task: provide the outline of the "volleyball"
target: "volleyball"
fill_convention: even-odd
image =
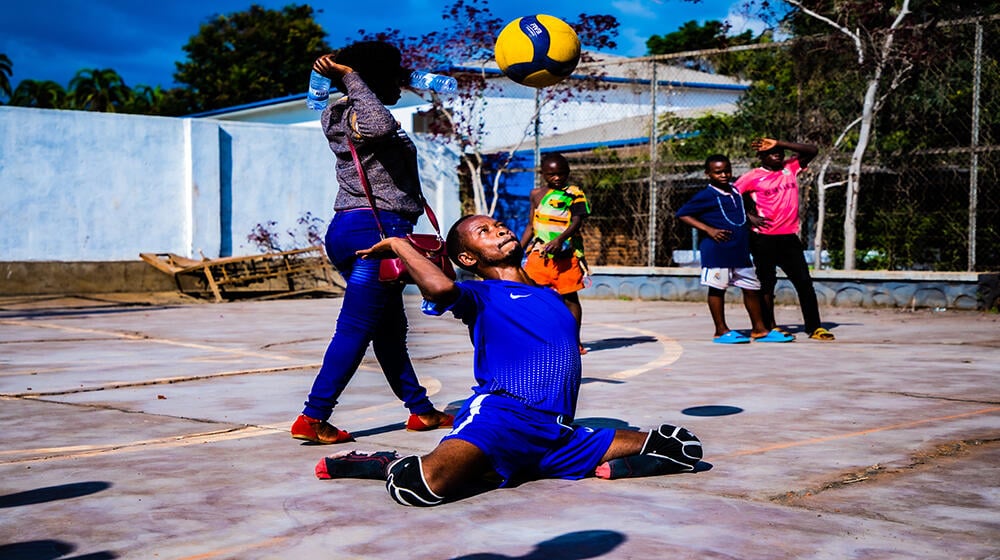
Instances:
[[[580,41],[574,29],[563,21],[552,16],[539,14],[519,18],[508,23],[497,37],[495,48],[495,57],[501,71],[512,80],[523,85],[538,88],[554,85],[571,74],[577,66],[580,54]]]

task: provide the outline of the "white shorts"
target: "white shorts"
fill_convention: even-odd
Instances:
[[[730,286],[751,290],[760,290],[761,286],[753,267],[747,267],[743,268],[702,268],[701,280],[701,284],[722,290]]]

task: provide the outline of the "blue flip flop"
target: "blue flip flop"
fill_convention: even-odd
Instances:
[[[776,343],[783,343],[792,342],[796,339],[793,335],[782,332],[777,329],[772,329],[766,336],[751,339],[755,342]]]
[[[723,335],[713,338],[713,343],[724,344],[738,344],[749,343],[752,339],[732,330]]]

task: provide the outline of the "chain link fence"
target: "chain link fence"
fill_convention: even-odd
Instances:
[[[737,176],[757,165],[749,141],[759,135],[818,145],[820,154],[800,177],[802,239],[810,250],[820,244],[821,260],[813,266],[840,268],[844,262],[845,185],[849,162],[856,141],[866,69],[849,62],[857,56],[843,38],[830,37],[634,59],[615,59],[580,65],[597,71],[600,79],[572,99],[546,99],[546,90],[540,90],[537,135],[529,135],[501,182],[498,215],[520,231],[527,218],[527,193],[535,181],[533,160],[540,152],[559,151],[571,161],[572,181],[585,189],[593,211],[584,228],[589,264],[616,266],[679,266],[695,264],[696,234],[676,219],[673,212],[705,184],[702,161],[713,152],[730,156]],[[1000,271],[1000,67],[993,53],[1000,52],[1000,18],[995,16],[939,24],[925,54],[890,61],[881,84],[873,138],[863,159],[857,218],[856,267],[862,269],[969,271]],[[532,124],[511,122],[511,129],[523,130]]]

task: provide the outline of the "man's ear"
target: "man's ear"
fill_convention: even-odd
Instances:
[[[470,268],[474,268],[478,261],[472,254],[467,251],[462,251],[456,257],[459,263],[464,267]]]

